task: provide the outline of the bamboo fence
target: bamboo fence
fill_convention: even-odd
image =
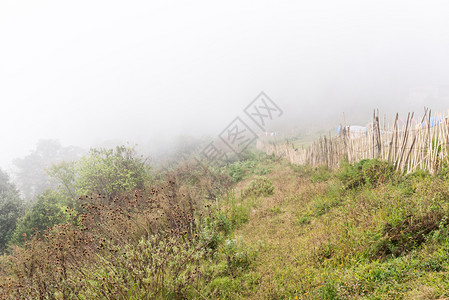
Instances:
[[[398,171],[410,173],[418,169],[428,170],[431,174],[438,172],[443,163],[448,162],[449,128],[449,119],[448,115],[437,114],[432,116],[432,112],[426,108],[423,118],[415,119],[413,113],[409,113],[406,121],[401,121],[397,113],[393,122],[387,124],[385,119],[381,122],[378,111],[374,111],[373,119],[363,132],[351,132],[350,126],[341,126],[342,130],[337,136],[324,136],[320,138],[307,148],[299,148],[288,142],[280,143],[261,141],[258,146],[267,153],[287,158],[293,164],[316,166],[325,166],[332,169],[337,168],[343,160],[351,163],[366,159],[376,158],[392,163]]]

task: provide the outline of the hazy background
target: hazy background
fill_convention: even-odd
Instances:
[[[449,2],[443,1],[162,1],[37,1],[1,0],[0,9],[0,167],[9,166],[11,159],[27,155],[39,139],[59,139],[64,146],[75,145],[85,148],[114,141],[136,142],[158,149],[172,146],[176,136],[217,135],[263,89],[284,111],[281,124],[276,124],[274,130],[337,126],[344,111],[348,122],[361,123],[368,121],[375,107],[386,113],[414,111],[421,115],[424,105],[440,111],[449,109]]]

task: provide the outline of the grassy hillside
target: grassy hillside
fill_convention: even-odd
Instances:
[[[386,163],[375,160],[365,160],[353,165],[346,165],[337,172],[291,165],[274,157],[261,154],[252,154],[225,167],[209,169],[206,174],[190,165],[180,165],[149,185],[147,189],[135,192],[108,203],[100,196],[83,198],[83,209],[75,222],[57,225],[40,236],[34,236],[22,246],[15,246],[10,254],[1,258],[0,285],[4,298],[49,299],[237,299],[437,299],[449,296],[449,234],[447,225],[449,213],[449,182],[444,171],[437,177],[420,171],[403,177]]]
[[[346,167],[339,172],[331,173],[323,169],[312,170],[307,168],[278,164],[267,177],[273,181],[276,190],[272,196],[261,198],[252,211],[248,223],[235,231],[234,236],[249,248],[258,250],[245,278],[227,280],[230,282],[242,281],[228,289],[222,287],[220,294],[230,297],[312,299],[435,299],[449,295],[449,280],[447,271],[449,266],[449,239],[447,225],[449,190],[449,182],[444,176],[436,177],[423,173],[416,173],[404,177],[394,173],[388,164],[373,160]]]

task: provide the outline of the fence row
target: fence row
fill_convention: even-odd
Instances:
[[[264,141],[258,144],[266,153],[284,157],[294,164],[317,166],[326,166],[330,168],[337,168],[342,161],[356,162],[362,159],[375,158],[392,162],[397,170],[404,172],[412,172],[418,169],[424,169],[436,174],[443,164],[448,161],[449,139],[449,121],[448,116],[438,115],[432,116],[431,111],[426,109],[424,116],[417,120],[409,113],[406,122],[401,122],[397,113],[393,122],[389,124],[380,121],[378,112],[374,112],[372,122],[361,131],[351,132],[351,127],[342,125],[338,135],[333,137],[322,136],[308,148],[299,148],[290,142],[277,143]]]

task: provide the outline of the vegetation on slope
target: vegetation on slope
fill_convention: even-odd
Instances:
[[[449,182],[444,171],[437,176],[422,172],[405,175],[397,174],[390,164],[376,160],[365,160],[352,165],[345,165],[336,172],[292,165],[258,153],[251,153],[224,167],[204,169],[189,163],[183,163],[161,174],[140,173],[135,186],[107,194],[94,187],[89,194],[82,196],[74,203],[66,202],[62,220],[31,236],[27,232],[24,244],[11,245],[10,253],[0,258],[0,288],[3,298],[44,299],[178,299],[243,298],[266,299],[432,299],[449,296],[449,233],[448,229],[449,201]],[[94,157],[106,171],[117,164],[106,154]],[[79,191],[79,185],[61,184],[61,192],[68,196]],[[120,156],[134,161],[126,171],[134,175],[142,166],[131,156]],[[82,172],[59,172],[62,179],[77,178]],[[85,172],[91,177],[99,172]]]
[[[267,178],[272,178],[276,191],[272,197],[264,198],[246,225],[234,233],[249,245],[264,245],[253,265],[255,269],[247,275],[256,279],[257,285],[250,294],[250,298],[349,299],[433,299],[448,296],[449,284],[447,275],[449,252],[449,238],[447,226],[447,218],[449,210],[449,182],[445,178],[420,172],[404,176],[395,173],[387,163],[374,160],[368,160],[352,165],[347,165],[337,172],[298,166],[278,166]],[[243,287],[239,292],[229,291],[228,298],[246,295]]]

